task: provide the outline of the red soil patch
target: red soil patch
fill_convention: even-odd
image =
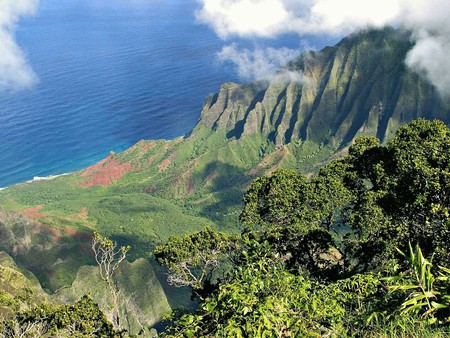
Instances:
[[[41,223],[39,223],[39,226],[35,227],[35,233],[39,233],[46,232],[50,234],[55,240],[55,241],[59,242],[62,237],[62,236],[61,232],[57,229],[48,225]]]
[[[82,241],[86,241],[90,242],[92,238],[90,234],[83,232],[70,228],[63,228],[64,232],[73,238]]]
[[[153,141],[149,141],[143,148],[144,151],[150,150],[155,147],[155,146],[157,143]]]
[[[189,167],[179,176],[173,180],[172,181],[172,185],[177,187],[181,184],[185,185],[184,186],[184,190],[187,195],[190,195],[194,193],[196,189],[196,186],[194,181],[192,177],[192,174],[197,165],[201,158],[197,158],[195,159],[189,163]],[[169,158],[175,156],[174,152]],[[183,169],[179,169],[180,173]]]
[[[138,170],[140,168],[133,168],[130,163],[122,163],[118,160],[112,159],[112,155],[108,155],[107,157],[98,163],[88,168],[83,172],[82,177],[91,177],[88,181],[82,184],[82,185],[86,187],[97,186],[109,186],[114,182],[118,180],[125,174],[129,172]]]
[[[267,171],[266,169],[265,175],[271,175],[275,170],[276,172],[276,170],[281,168],[281,163],[278,163],[268,169]]]
[[[81,209],[81,213],[74,215],[75,218],[87,219],[87,209],[86,207],[82,207]]]
[[[111,161],[111,155],[108,155],[108,156],[96,164],[91,166],[86,169],[85,170],[82,174],[83,177],[87,177],[89,176],[97,171],[101,170],[104,164],[105,165],[110,159]]]
[[[139,141],[128,149],[127,152],[132,151],[138,151],[142,154],[146,152],[148,150],[150,150],[155,147],[158,143],[157,141],[149,140],[143,140]]]
[[[277,155],[276,161],[277,161],[273,166],[266,171],[267,176],[268,175],[272,174],[275,170],[279,169],[283,166],[283,162],[289,153],[289,152],[285,146],[282,146]]]
[[[158,168],[159,172],[163,172],[163,171],[167,170],[167,169],[171,162],[170,159],[166,158],[158,165]]]
[[[40,218],[45,217],[45,214],[42,213],[38,214],[37,212],[43,208],[43,205],[38,205],[38,206],[31,208],[20,210],[18,211],[20,212],[31,218]]]
[[[282,162],[289,153],[288,149],[284,145],[273,152],[265,156],[262,161],[249,170],[249,175],[254,176],[261,176],[261,174],[270,174],[277,169],[281,167]],[[269,169],[265,169],[272,163],[276,162]]]
[[[149,158],[147,162],[147,166],[150,167],[156,159],[158,156],[158,154],[155,154],[153,155]]]

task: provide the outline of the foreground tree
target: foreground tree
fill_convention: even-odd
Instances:
[[[340,267],[339,260],[341,255],[334,242],[334,230],[342,220],[341,211],[350,200],[351,195],[344,185],[338,172],[333,170],[322,171],[321,174],[308,181],[305,176],[292,170],[280,169],[267,176],[256,179],[251,185],[244,197],[244,205],[240,218],[245,228],[245,233],[251,233],[261,240],[268,240],[275,252],[285,258],[291,269],[305,268],[317,276],[327,276],[336,275]],[[340,167],[336,164],[332,169]]]
[[[226,258],[232,242],[229,236],[223,233],[217,232],[210,227],[205,227],[203,231],[182,237],[176,236],[170,237],[167,243],[156,248],[154,254],[160,264],[166,266],[168,270],[168,282],[173,285],[178,286],[186,286],[191,287],[197,296],[201,295],[207,286],[211,284],[211,279],[214,271],[219,267],[219,263]]]
[[[347,165],[345,185],[352,191],[354,199],[346,221],[349,226],[357,232],[359,242],[365,246],[377,249],[368,256],[379,256],[383,260],[397,255],[395,246],[407,251],[409,242],[420,244],[426,256],[435,253],[435,261],[447,265],[450,261],[450,254],[448,247],[450,227],[450,130],[443,122],[418,119],[400,128],[393,139],[385,146],[380,145],[375,139],[359,138],[349,150],[349,155],[345,160]],[[361,246],[354,242],[355,247]],[[368,261],[367,257],[360,259]]]
[[[95,259],[99,267],[100,276],[107,284],[113,300],[113,307],[112,320],[115,328],[119,330],[121,328],[119,316],[120,294],[120,290],[114,275],[121,262],[126,258],[127,253],[130,249],[130,246],[120,246],[108,238],[102,236],[96,232],[94,232],[92,242],[92,248],[94,252]]]
[[[278,170],[270,175],[254,180],[244,198],[244,207],[240,218],[245,228],[241,238],[240,257],[229,274],[208,297],[201,298],[197,312],[172,319],[175,325],[168,331],[168,336],[181,337],[213,336],[254,337],[288,337],[292,336],[313,337],[448,337],[450,330],[450,269],[441,267],[450,263],[450,146],[450,129],[439,121],[416,120],[401,128],[386,146],[373,137],[359,137],[350,148],[348,156],[330,163],[309,179],[291,170]],[[186,245],[185,257],[194,257],[199,247]],[[167,256],[176,255],[176,247],[185,242],[172,242]],[[337,269],[329,269],[333,261],[339,265]],[[324,277],[323,270],[328,270],[332,275]],[[419,244],[414,251],[410,243]]]
[[[443,264],[450,264],[450,252],[447,245],[450,240],[450,129],[442,122],[419,119],[399,129],[394,138],[384,147],[375,137],[359,137],[349,149],[348,156],[330,163],[308,181],[305,177],[291,170],[277,170],[271,175],[256,179],[244,197],[244,207],[240,218],[247,231],[258,231],[262,238],[268,238],[276,251],[284,255],[290,254],[297,264],[323,269],[323,262],[314,262],[318,256],[326,256],[331,247],[344,254],[343,262],[347,275],[384,267],[398,258],[396,247],[406,250],[408,242],[419,243],[426,256],[435,252],[435,260]],[[329,244],[323,242],[327,237]],[[307,251],[314,247],[314,252]]]
[[[4,338],[29,337],[122,337],[121,333],[114,330],[112,325],[98,306],[89,296],[85,295],[78,301],[74,304],[66,305],[53,305],[45,303],[28,309],[24,311],[18,311],[14,313],[0,322],[0,337]]]

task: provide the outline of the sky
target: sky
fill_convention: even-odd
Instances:
[[[413,31],[414,45],[405,59],[407,66],[430,80],[443,95],[448,96],[450,91],[450,22],[450,2],[446,0],[197,0],[198,6],[195,15],[197,22],[209,26],[223,41],[223,48],[217,55],[217,59],[234,63],[241,77],[246,80],[267,78],[273,75],[279,66],[298,55],[300,50],[308,46],[302,45],[302,37],[319,35],[342,36],[367,27],[381,27],[385,25],[403,26]],[[40,0],[0,0],[0,90],[18,90],[31,87],[38,82],[38,78],[28,63],[25,54],[18,46],[15,39],[15,33],[21,18],[35,14]],[[285,34],[296,34],[299,39],[299,49],[284,48],[265,48],[257,46],[253,49],[242,49],[238,43],[229,41],[237,37],[249,39],[275,39]]]

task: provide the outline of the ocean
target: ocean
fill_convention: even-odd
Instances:
[[[111,151],[121,152],[141,139],[171,139],[185,134],[191,130],[198,119],[203,102],[208,95],[218,91],[221,83],[228,81],[241,82],[233,65],[218,62],[217,54],[224,45],[237,40],[241,46],[252,47],[257,43],[250,39],[220,40],[210,28],[196,22],[194,13],[199,3],[194,0],[41,0],[38,12],[35,16],[20,20],[16,37],[40,81],[33,87],[22,91],[0,92],[0,188],[39,177],[57,175],[82,169],[102,159]],[[300,45],[298,37],[286,36],[278,40],[257,41],[258,45],[296,47]]]

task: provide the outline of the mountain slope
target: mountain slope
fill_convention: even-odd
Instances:
[[[119,268],[117,275],[117,284],[120,291],[120,318],[122,323],[122,327],[132,334],[136,334],[143,330],[147,330],[159,322],[164,314],[171,310],[163,290],[151,266],[146,260],[141,258],[131,263],[125,261]],[[108,318],[112,318],[111,310],[113,302],[111,294],[106,284],[101,278],[97,267],[85,266],[79,269],[76,279],[69,288],[65,288],[55,294],[55,298],[64,303],[71,303],[77,301],[80,297],[80,295],[89,294],[92,298],[108,316]]]
[[[218,94],[208,99],[202,112],[199,124],[215,130],[226,129],[228,138],[234,137],[238,139],[250,134],[262,133],[276,144],[286,144],[296,139],[335,145],[347,145],[359,132],[375,135],[383,141],[400,125],[418,117],[439,118],[448,121],[449,105],[441,100],[438,94],[430,84],[406,68],[404,62],[407,52],[412,46],[408,32],[399,31],[386,27],[384,30],[373,30],[356,34],[344,39],[334,47],[327,47],[319,52],[307,52],[287,65],[284,69],[301,74],[300,81],[287,81],[280,77],[271,82],[268,87],[258,84],[239,86],[225,83]]]
[[[409,32],[386,28],[382,30],[372,30],[353,35],[344,39],[334,47],[327,47],[319,52],[307,52],[291,62],[269,83],[259,82],[241,85],[230,83],[223,84],[219,92],[206,99],[198,124],[186,138],[167,142],[155,141],[143,141],[122,154],[109,158],[94,172],[90,169],[83,172],[81,184],[89,185],[96,181],[101,185],[108,185],[112,183],[114,187],[136,191],[143,189],[149,194],[179,200],[208,218],[218,209],[223,216],[223,206],[216,204],[223,202],[227,205],[239,199],[243,188],[255,177],[281,166],[292,167],[304,172],[314,170],[322,163],[348,146],[357,135],[373,135],[385,142],[400,125],[420,117],[431,119],[438,118],[449,124],[450,103],[442,99],[432,85],[404,65],[404,59],[412,45]],[[111,163],[115,163],[119,171],[128,163],[129,169],[122,179],[115,180],[114,173],[107,174]],[[282,74],[287,71],[296,74],[294,82]],[[112,180],[106,184],[100,181],[103,174]]]
[[[225,228],[234,228],[242,192],[252,179],[280,167],[290,167],[305,172],[314,171],[324,162],[343,151],[358,134],[374,135],[385,141],[401,125],[419,117],[436,118],[450,124],[450,102],[441,98],[433,86],[404,65],[404,59],[412,45],[409,32],[386,28],[381,30],[370,30],[349,36],[333,47],[327,47],[319,52],[307,52],[291,62],[270,83],[258,82],[241,85],[230,83],[223,84],[218,93],[207,98],[197,125],[186,137],[168,141],[141,141],[121,154],[111,154],[101,162],[81,172],[52,180],[21,185],[0,192],[0,202],[10,209],[29,208],[43,206],[42,212],[57,224],[61,222],[51,215],[66,217],[87,209],[86,223],[110,235],[128,236],[132,233],[149,236],[152,243],[163,241],[172,233],[196,230],[211,220]],[[177,214],[175,222],[182,219],[187,226],[172,226],[173,221],[165,218],[168,213]],[[133,230],[123,223],[134,223]],[[297,76],[283,76],[286,71]]]
[[[419,117],[438,118],[450,125],[450,102],[441,98],[432,85],[404,66],[405,56],[412,44],[408,32],[387,28],[382,30],[370,30],[347,37],[335,46],[325,48],[319,52],[307,52],[291,62],[269,83],[259,82],[241,85],[230,83],[223,84],[218,93],[207,98],[197,125],[186,137],[167,141],[141,141],[120,155],[112,153],[99,163],[77,173],[50,180],[22,184],[0,191],[0,202],[5,209],[19,211],[38,222],[40,231],[32,232],[31,243],[42,245],[46,254],[39,267],[30,264],[32,255],[36,254],[36,249],[14,252],[9,241],[1,248],[15,257],[16,261],[32,271],[48,290],[71,285],[77,275],[78,268],[90,260],[89,253],[83,251],[87,237],[94,229],[105,235],[132,246],[131,258],[150,257],[155,245],[165,241],[172,234],[184,234],[199,230],[209,223],[231,232],[238,228],[237,218],[243,193],[252,179],[281,167],[293,168],[305,173],[314,171],[331,158],[341,155],[357,135],[375,135],[385,142],[400,125]],[[32,239],[49,235],[50,241]],[[65,245],[61,247],[59,233]],[[79,238],[70,234],[81,234]]]

